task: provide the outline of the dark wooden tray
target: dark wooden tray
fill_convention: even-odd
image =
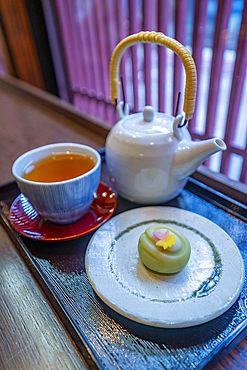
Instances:
[[[186,369],[209,369],[233,348],[247,335],[247,307],[246,280],[238,301],[224,314],[208,323],[191,328],[181,329],[163,329],[147,327],[127,319],[111,310],[95,295],[87,278],[84,262],[85,252],[92,233],[72,241],[56,242],[41,242],[22,237],[11,227],[9,220],[9,209],[12,202],[19,193],[16,182],[0,187],[0,220],[42,289],[51,303],[83,355],[90,369]],[[247,268],[247,210],[246,206],[236,202],[190,178],[186,187],[178,197],[164,205],[182,208],[194,212],[207,218],[214,222],[229,234],[239,248]],[[139,206],[119,197],[115,215],[123,211]],[[103,163],[102,180],[110,183]],[[104,150],[101,154],[104,161]]]

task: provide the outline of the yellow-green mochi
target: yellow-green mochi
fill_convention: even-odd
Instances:
[[[141,260],[146,267],[153,271],[160,273],[171,274],[176,273],[182,270],[187,264],[190,258],[191,252],[191,248],[190,243],[186,237],[182,233],[172,227],[160,224],[155,226],[152,226],[146,229],[144,233],[140,235],[138,246],[138,250]],[[154,232],[158,232],[164,235],[167,230],[175,235],[176,241],[174,245],[165,249],[161,247],[156,246],[157,238],[153,234]]]

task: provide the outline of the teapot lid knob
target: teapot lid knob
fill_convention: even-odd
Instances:
[[[151,106],[145,106],[143,110],[143,115],[144,121],[151,122],[153,120],[155,111],[154,112],[154,108]]]

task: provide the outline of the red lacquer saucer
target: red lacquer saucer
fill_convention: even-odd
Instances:
[[[32,239],[47,241],[59,241],[73,239],[79,237],[95,230],[108,220],[113,215],[117,202],[115,194],[112,189],[102,182],[100,182],[97,192],[97,194],[87,214],[83,216],[80,220],[68,225],[60,225],[49,222],[40,216],[35,210],[23,194],[19,194],[12,204],[10,210],[10,221],[15,230],[19,232],[20,234]]]

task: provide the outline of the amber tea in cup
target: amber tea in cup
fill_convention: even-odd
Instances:
[[[24,194],[38,214],[46,220],[59,224],[68,224],[76,221],[87,213],[96,195],[101,175],[101,159],[100,155],[94,148],[84,145],[76,143],[56,143],[42,146],[31,150],[21,155],[14,163],[12,167],[12,172],[16,180],[20,191]]]
[[[91,170],[95,165],[95,161],[90,155],[67,152],[68,153],[56,153],[29,164],[24,168],[23,178],[31,181],[40,182],[58,182],[68,180],[82,175]]]

